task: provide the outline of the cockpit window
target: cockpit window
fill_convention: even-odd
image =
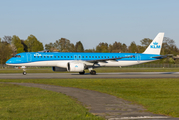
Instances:
[[[20,55],[16,55],[13,57],[20,58],[22,57]]]

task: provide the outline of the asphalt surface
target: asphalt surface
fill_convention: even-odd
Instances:
[[[79,101],[86,106],[89,110],[89,111],[95,115],[103,116],[104,117],[109,120],[119,120],[123,119],[128,120],[132,119],[132,120],[136,119],[143,120],[164,120],[174,120],[179,118],[173,118],[166,116],[153,114],[149,112],[146,112],[146,109],[139,105],[133,104],[132,103],[108,94],[102,93],[95,91],[88,90],[75,88],[68,87],[64,87],[49,85],[40,84],[28,83],[10,83],[8,84],[13,84],[31,87],[35,87],[47,90],[58,92],[71,96]]]
[[[0,74],[0,79],[35,79],[42,78],[40,79],[49,78],[179,78],[179,72],[124,72],[126,73],[122,72],[124,73],[97,73],[96,75],[92,75],[88,73],[84,74],[85,75],[80,75],[77,73],[27,73],[27,75],[24,75],[20,73],[8,74]]]

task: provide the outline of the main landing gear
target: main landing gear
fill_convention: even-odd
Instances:
[[[92,75],[96,75],[96,71],[95,70],[91,70],[90,73]]]
[[[89,69],[91,75],[96,75],[96,71],[92,69]],[[81,72],[79,72],[80,75],[84,75],[85,73],[85,71]]]
[[[92,69],[94,68],[93,67],[89,67],[88,70],[89,70],[91,75],[96,75],[96,71]]]

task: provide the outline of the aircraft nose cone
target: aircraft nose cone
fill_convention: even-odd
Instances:
[[[7,62],[6,60],[6,64],[11,64],[12,62],[12,60],[8,60]]]

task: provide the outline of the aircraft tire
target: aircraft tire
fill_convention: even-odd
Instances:
[[[24,75],[28,74],[24,71],[23,74]]]
[[[95,70],[91,70],[90,74],[92,75],[96,75],[96,71]]]
[[[80,74],[85,74],[85,71],[81,72],[78,73]]]

